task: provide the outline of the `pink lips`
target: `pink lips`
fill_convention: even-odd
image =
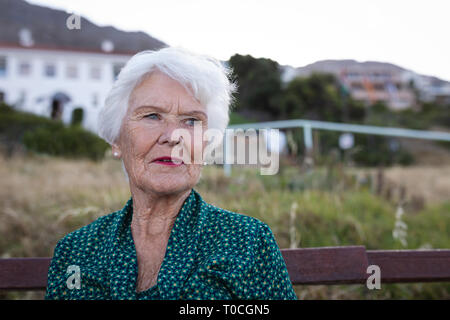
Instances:
[[[183,162],[181,159],[169,157],[160,157],[156,159],[151,162],[155,163],[168,166],[180,166],[184,163]]]

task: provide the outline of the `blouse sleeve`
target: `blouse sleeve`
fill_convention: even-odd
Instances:
[[[273,300],[298,300],[289,277],[285,262],[282,256],[274,236],[269,226],[263,223],[263,225],[260,230],[255,260],[255,271],[254,275],[257,285],[261,288],[258,292],[258,299]]]
[[[53,257],[49,268],[48,275],[47,285],[45,299],[47,300],[51,300],[66,299],[67,289],[65,285],[66,284],[65,273],[65,267],[66,261],[64,252],[66,252],[63,242],[62,238],[57,244],[55,248]]]

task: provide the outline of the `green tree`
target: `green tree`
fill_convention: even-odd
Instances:
[[[307,77],[299,77],[294,79],[288,83],[284,91],[284,97],[282,105],[283,112],[286,118],[300,117],[306,119],[339,122],[359,122],[365,117],[365,110],[362,104],[357,102],[352,99],[348,92],[332,74],[314,73]]]
[[[244,109],[253,110],[257,110],[269,113],[274,116],[279,116],[280,112],[280,108],[279,104],[281,100],[282,91],[281,86],[281,72],[278,63],[272,60],[263,58],[255,58],[249,55],[242,55],[236,54],[230,58],[229,63],[233,70],[238,84],[238,91],[236,95],[236,111]]]
[[[294,112],[304,118],[315,120],[332,121],[336,121],[342,117],[342,101],[339,90],[339,86],[333,75],[327,74],[313,74],[308,77],[299,77],[292,80],[287,86],[285,90],[285,108],[287,111]],[[297,107],[292,106],[293,101],[297,100]],[[292,98],[296,96],[295,100]]]

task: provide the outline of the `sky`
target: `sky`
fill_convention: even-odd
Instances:
[[[372,61],[389,62],[422,74],[436,76],[450,82],[450,1],[446,0],[300,0],[228,0],[224,1],[210,0],[130,0],[122,1],[100,0],[26,0],[31,3],[65,10],[70,13],[79,14],[100,26],[111,25],[126,31],[142,31],[173,46],[180,46],[195,52],[210,55],[221,60],[227,60],[236,53],[273,59],[282,65],[301,67],[319,60],[332,59],[353,59],[359,61]]]

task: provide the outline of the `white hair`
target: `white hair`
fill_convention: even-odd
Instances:
[[[145,50],[134,55],[121,70],[108,95],[98,117],[98,135],[112,145],[119,137],[121,125],[129,104],[130,96],[134,88],[148,75],[157,69],[178,82],[191,92],[196,99],[205,107],[208,118],[208,128],[218,129],[223,134],[229,122],[230,107],[236,87],[235,83],[230,79],[231,69],[212,57],[192,53],[184,49],[175,47],[167,47],[157,51]]]

